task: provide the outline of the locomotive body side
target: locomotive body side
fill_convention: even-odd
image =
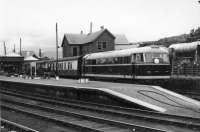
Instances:
[[[83,57],[83,72],[84,76],[89,77],[102,77],[106,78],[107,77],[111,78],[144,79],[163,79],[170,78],[171,68],[169,61],[168,51],[166,48],[160,47],[142,47],[140,48],[128,49],[124,50],[95,53],[89,54]]]

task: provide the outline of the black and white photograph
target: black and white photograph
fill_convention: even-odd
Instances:
[[[200,132],[200,0],[0,0],[0,120],[1,132]]]

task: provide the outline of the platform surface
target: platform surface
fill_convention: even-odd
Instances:
[[[0,76],[0,81],[9,81],[27,83],[36,84],[49,85],[58,86],[69,87],[78,88],[93,89],[100,90],[118,97],[123,99],[149,108],[157,111],[160,112],[168,114],[186,116],[191,117],[200,118],[200,102],[189,98],[171,91],[167,90],[157,86],[144,85],[130,84],[118,83],[104,82],[94,81],[90,81],[87,83],[79,83],[78,80],[66,79],[62,79],[56,80],[52,78],[53,79],[26,79],[14,77],[8,77]]]

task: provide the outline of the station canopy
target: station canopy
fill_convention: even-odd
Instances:
[[[14,52],[10,52],[12,53],[8,53],[7,55],[0,56],[0,61],[3,62],[22,62],[24,59],[24,57],[19,55],[20,54],[18,54]]]
[[[24,59],[25,62],[30,61],[37,61],[38,59],[32,56],[29,56]]]

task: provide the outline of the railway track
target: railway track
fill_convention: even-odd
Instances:
[[[17,131],[22,132],[39,132],[39,131],[32,129],[26,126],[22,125],[18,123],[13,122],[2,118],[0,118],[1,124],[1,132],[4,132],[9,131],[7,132],[11,131],[10,132],[12,131],[19,132]]]
[[[94,116],[88,115],[83,114],[71,111],[62,111],[56,108],[50,108],[38,105],[28,104],[29,103],[24,103],[2,99],[1,102],[2,107],[6,109],[11,109],[15,111],[22,112],[32,116],[36,116],[42,119],[49,120],[57,123],[64,124],[69,126],[70,125],[76,127],[82,128],[83,131],[87,131],[104,132],[109,131],[109,132],[113,131],[126,132],[136,131],[140,132],[144,131],[159,132],[166,132],[165,130],[153,128],[154,127],[149,127],[122,122],[109,119],[102,118]]]
[[[16,101],[5,99],[3,99],[4,101],[9,102],[23,106],[27,105],[30,107],[34,107],[45,110],[52,111],[58,111],[64,114],[66,114],[66,112],[70,112],[73,115],[86,115],[92,117],[97,117],[101,119],[105,119],[115,121],[123,122],[127,125],[128,124],[136,125],[130,128],[130,129],[137,130],[141,130],[143,126],[144,127],[150,128],[153,126],[157,126],[153,128],[155,128],[160,131],[186,131],[199,131],[200,129],[200,119],[196,118],[185,117],[172,115],[168,115],[164,114],[151,112],[149,111],[145,111],[134,109],[129,109],[125,108],[93,104],[84,102],[72,101],[60,101],[52,99],[48,99],[43,97],[37,97],[25,95],[9,92],[1,91],[1,92],[10,96],[16,96],[21,98],[26,99],[26,101],[14,99]],[[29,102],[34,102],[31,100],[35,100],[34,105]],[[143,130],[147,131],[147,129],[143,129]],[[163,128],[161,129],[158,128]]]

